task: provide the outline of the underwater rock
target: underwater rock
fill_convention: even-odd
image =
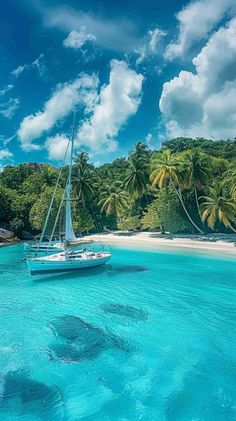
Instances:
[[[21,371],[10,371],[3,379],[3,392],[1,398],[1,408],[6,410],[9,406],[8,403],[15,400],[18,403],[15,405],[10,404],[10,408],[18,409],[20,412],[25,410],[27,412],[29,411],[34,413],[39,412],[41,413],[46,410],[47,411],[52,408],[61,401],[61,394],[58,389],[58,388],[54,386],[50,387],[45,384],[35,380],[31,379],[25,372]]]
[[[134,307],[129,305],[116,304],[110,303],[108,303],[101,306],[102,310],[106,313],[108,313],[113,314],[132,319],[136,321],[143,321],[147,320],[149,314],[142,309]]]
[[[65,315],[59,317],[54,321],[52,322],[51,326],[53,329],[55,334],[69,341],[74,341],[76,340],[80,342],[86,344],[88,340],[94,341],[92,340],[99,341],[106,341],[106,333],[101,329],[90,324],[86,322],[78,316]]]
[[[52,344],[49,353],[50,359],[53,361],[58,358],[62,360],[63,362],[67,363],[76,362],[78,363],[87,360],[95,359],[103,352],[105,348],[104,348],[99,344],[92,346],[87,346],[83,348],[77,347],[76,344]]]
[[[110,276],[125,273],[133,273],[144,272],[148,271],[148,268],[144,266],[138,265],[118,265],[116,266],[112,266],[112,267],[108,272],[108,273]]]
[[[96,358],[106,350],[112,348],[121,350],[124,352],[130,352],[131,348],[127,342],[112,333],[103,330],[88,323],[79,317],[75,316],[65,315],[57,318],[51,325],[55,334],[62,341],[59,343],[52,343],[50,346],[49,357],[53,360],[58,358],[65,362],[80,362]]]

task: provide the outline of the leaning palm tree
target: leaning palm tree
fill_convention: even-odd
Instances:
[[[236,229],[232,226],[236,224],[236,206],[235,201],[231,198],[225,196],[222,183],[219,183],[209,188],[209,192],[208,195],[201,198],[203,201],[201,205],[202,216],[202,220],[207,222],[208,226],[213,230],[215,225],[218,221],[221,223],[227,228],[229,228],[236,233]]]
[[[129,159],[130,169],[129,167],[128,173],[125,179],[124,185],[128,192],[135,198],[140,199],[143,195],[147,193],[148,175],[148,165],[145,159],[141,156],[136,156],[134,153]]]
[[[206,154],[196,149],[187,151],[182,155],[181,164],[182,169],[183,173],[183,186],[186,188],[193,188],[195,197],[196,204],[198,211],[199,216],[201,217],[200,207],[199,203],[198,194],[198,190],[202,189],[208,182],[211,175],[211,167],[209,162],[209,158]]]
[[[121,190],[115,186],[111,186],[113,187],[107,187],[103,193],[102,192],[101,197],[98,203],[98,204],[101,208],[101,212],[107,214],[105,215],[109,216],[113,215],[119,218],[123,215],[124,210],[128,207],[128,197],[126,192]]]
[[[170,150],[165,150],[153,158],[152,163],[153,170],[150,176],[150,181],[152,182],[152,186],[156,186],[161,189],[168,184],[170,184],[174,190],[179,199],[185,213],[191,223],[195,228],[198,232],[203,233],[203,232],[192,219],[187,209],[183,200],[180,183],[181,183],[181,171],[182,173],[181,165],[181,161],[176,154],[172,154]]]

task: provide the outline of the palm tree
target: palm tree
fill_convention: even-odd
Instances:
[[[147,194],[148,172],[148,165],[145,159],[141,156],[136,156],[134,153],[129,159],[130,167],[128,173],[128,174],[125,179],[124,185],[127,190],[131,195],[138,199],[140,199],[146,192]]]
[[[152,182],[152,186],[157,186],[161,189],[169,183],[172,187],[177,195],[184,210],[189,220],[192,224],[197,230],[198,232],[203,233],[202,231],[196,224],[191,217],[185,205],[183,200],[182,195],[180,184],[181,180],[181,161],[176,154],[172,154],[170,150],[164,150],[163,152],[154,157],[152,161],[152,165],[154,169],[150,176],[150,181]]]
[[[154,169],[150,176],[150,180],[153,186],[157,186],[161,189],[170,182],[178,183],[179,177],[178,179],[179,169],[180,163],[176,156],[177,155],[172,154],[170,150],[165,150],[153,158],[151,164]]]
[[[148,147],[145,143],[138,141],[135,145],[134,151],[129,155],[132,156],[134,155],[138,157],[148,158],[149,153],[148,151]]]
[[[203,201],[201,205],[202,215],[202,220],[207,222],[208,226],[213,229],[217,221],[224,224],[225,228],[229,228],[236,233],[236,229],[231,225],[236,223],[236,206],[234,200],[225,196],[223,189],[223,183],[219,183],[209,188],[209,192],[208,196],[204,196],[201,198]]]
[[[82,152],[78,154],[75,160],[75,167],[79,167],[81,169],[88,169],[92,170],[94,168],[92,164],[90,163],[89,162],[89,157],[88,153],[84,152]]]
[[[93,165],[89,163],[89,157],[87,153],[81,152],[78,156],[75,162],[74,168],[77,169],[77,175],[73,178],[76,182],[76,190],[79,202],[80,201],[84,209],[91,203],[91,199],[94,194],[94,189],[96,182],[95,175],[93,171],[94,169]]]
[[[193,187],[194,191],[196,204],[198,211],[200,218],[201,216],[199,201],[198,196],[198,191],[205,185],[206,185],[209,180],[211,173],[211,167],[209,163],[209,157],[204,153],[196,149],[194,150],[190,150],[182,155],[182,162],[181,164],[183,172],[183,186],[188,189]]]
[[[225,182],[229,187],[231,196],[235,202],[236,200],[236,161],[234,161],[229,167],[225,174],[226,175]]]
[[[101,195],[101,199],[99,200],[98,204],[101,208],[101,212],[105,213],[108,216],[113,215],[119,218],[123,215],[124,210],[128,207],[128,198],[127,193],[121,190],[121,186],[119,182],[119,186],[115,185],[111,186],[112,187],[105,186],[105,191],[103,191]]]

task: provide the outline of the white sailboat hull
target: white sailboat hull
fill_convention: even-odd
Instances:
[[[36,244],[28,243],[24,243],[24,251],[26,252],[43,253],[54,252],[52,253],[63,251],[63,246],[59,243],[55,244],[41,243]]]
[[[108,262],[111,257],[111,253],[107,252],[96,252],[88,250],[84,247],[81,251],[74,250],[78,245],[87,244],[90,240],[77,239],[73,230],[71,210],[71,182],[72,178],[74,133],[74,125],[71,140],[71,147],[69,168],[69,172],[64,193],[63,193],[49,240],[53,239],[58,220],[64,201],[64,194],[66,191],[66,204],[65,227],[65,237],[62,243],[59,243],[59,247],[63,246],[64,251],[60,252],[57,247],[58,244],[52,243],[50,240],[48,245],[43,241],[49,220],[50,213],[52,209],[62,170],[62,167],[59,172],[55,188],[53,192],[48,211],[41,235],[39,243],[32,246],[25,245],[24,247],[26,251],[31,251],[30,248],[37,252],[34,258],[30,257],[26,258],[26,263],[31,274],[39,274],[57,272],[65,272],[100,266]],[[63,164],[65,162],[68,149],[68,146],[65,153]],[[45,253],[42,257],[38,256],[38,252]],[[52,252],[55,254],[49,254]]]
[[[43,242],[39,243],[24,243],[24,250],[25,252],[44,253],[54,253],[61,252],[65,249],[64,248],[63,244],[60,242]],[[94,243],[94,241],[81,238],[77,238],[73,241],[69,241],[69,245],[74,246],[81,246],[89,244]]]
[[[91,253],[91,256],[82,257],[80,258],[76,257],[71,259],[67,259],[65,253],[59,253],[51,256],[28,259],[26,260],[27,264],[29,270],[32,275],[37,274],[49,273],[56,272],[66,272],[88,268],[91,268],[103,265],[109,261],[111,257],[111,254],[107,252],[101,253]]]

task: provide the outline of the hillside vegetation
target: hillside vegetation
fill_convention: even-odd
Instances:
[[[138,142],[128,157],[120,158],[96,168],[90,161],[87,153],[81,153],[76,156],[73,168],[73,217],[74,229],[83,233],[99,231],[105,229],[140,230],[158,230],[176,233],[235,232],[236,228],[236,141],[212,141],[205,139],[178,138],[164,142],[160,151],[151,151],[145,144]],[[20,238],[25,230],[35,234],[39,232],[44,221],[59,170],[48,164],[27,163],[16,166],[7,165],[0,174],[0,226],[11,228]],[[62,173],[62,177],[56,197],[55,206],[51,215],[55,217],[63,192],[69,168],[64,167]]]

